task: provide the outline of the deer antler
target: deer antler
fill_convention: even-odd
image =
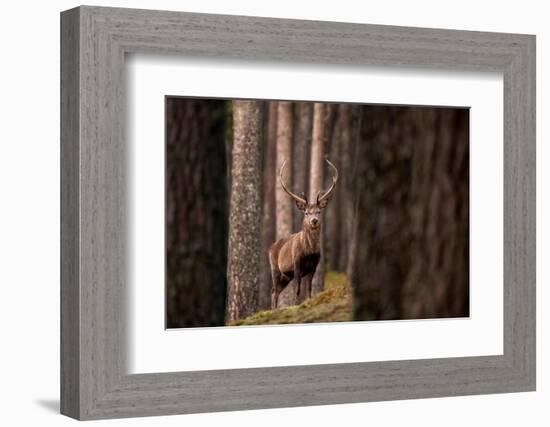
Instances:
[[[334,173],[332,183],[328,190],[323,194],[321,196],[321,192],[318,193],[317,198],[317,202],[318,204],[322,202],[323,200],[328,199],[328,198],[334,189],[338,178],[338,171],[334,164],[330,162],[327,158],[325,158],[326,162],[334,169]]]
[[[280,181],[281,185],[285,192],[293,198],[296,202],[301,203],[305,205],[307,205],[307,200],[300,197],[291,192],[286,186],[283,179],[283,171],[286,165],[287,161],[286,158],[281,166],[281,168],[279,174]]]

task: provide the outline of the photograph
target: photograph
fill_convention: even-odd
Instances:
[[[469,107],[382,105],[325,102],[196,98],[165,96],[165,278],[166,328],[273,325],[365,321],[457,318],[470,316],[469,277]]]
[[[94,6],[58,5],[59,17],[48,2],[9,8],[9,16],[23,16],[31,31],[22,32],[20,19],[5,20],[18,59],[8,71],[7,99],[13,119],[7,121],[7,189],[15,197],[7,203],[6,324],[18,323],[6,330],[15,343],[7,354],[9,406],[6,418],[27,425],[57,425],[78,420],[108,420],[128,425],[144,424],[138,418],[157,417],[158,424],[185,421],[203,426],[266,424],[297,424],[332,425],[361,418],[383,425],[439,426],[442,420],[463,426],[477,413],[505,427],[529,419],[545,419],[550,388],[539,357],[548,334],[536,334],[549,311],[540,308],[545,279],[536,261],[544,229],[539,184],[549,169],[537,168],[537,132],[545,125],[540,76],[550,74],[542,47],[550,32],[541,7],[485,6],[477,2],[452,9],[400,2],[401,8],[387,2],[325,5],[275,2],[266,8],[202,0],[199,6],[158,4]],[[39,334],[28,339],[22,334],[35,329],[40,318]],[[41,348],[38,363],[26,363]],[[28,78],[37,68],[40,78]]]

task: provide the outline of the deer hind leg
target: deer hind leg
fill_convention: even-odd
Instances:
[[[287,286],[290,283],[291,279],[283,274],[278,270],[272,270],[272,275],[273,283],[271,297],[272,295],[272,309],[276,309],[278,306],[278,300],[281,293]]]
[[[272,262],[271,264],[272,285],[271,296],[271,307],[273,310],[277,308],[279,296],[285,286],[289,282],[285,282],[285,278],[278,268],[274,266]]]
[[[274,310],[278,307],[277,306],[279,295],[281,291],[280,290],[276,284],[273,284],[271,292],[271,309]]]
[[[282,290],[280,281],[281,283],[282,276],[274,261],[271,252],[269,257],[271,272],[272,279],[271,298],[271,309],[273,310],[277,308],[277,306],[279,295]]]

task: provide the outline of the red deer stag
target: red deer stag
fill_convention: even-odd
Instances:
[[[301,231],[276,241],[269,249],[269,256],[272,278],[272,291],[271,295],[272,309],[276,309],[280,292],[294,279],[297,285],[297,297],[299,296],[301,287],[304,286],[307,298],[311,298],[311,287],[312,279],[320,259],[320,238],[321,212],[327,205],[331,194],[335,187],[338,177],[338,169],[326,158],[325,160],[334,169],[334,175],[330,188],[324,192],[319,192],[314,203],[309,203],[305,195],[299,197],[290,191],[284,183],[283,174],[286,163],[286,159],[282,164],[279,174],[281,185],[285,192],[294,199],[298,209],[304,213],[304,217]]]

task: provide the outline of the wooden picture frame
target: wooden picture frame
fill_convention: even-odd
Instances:
[[[82,6],[61,13],[61,413],[80,420],[300,406],[535,390],[535,36],[508,34],[292,20]],[[125,279],[127,275],[125,209],[126,162],[124,136],[124,54],[146,52],[214,57],[293,61],[303,63],[423,67],[453,70],[486,70],[503,72],[504,86],[504,330],[503,355],[416,360],[128,375],[126,371]]]

